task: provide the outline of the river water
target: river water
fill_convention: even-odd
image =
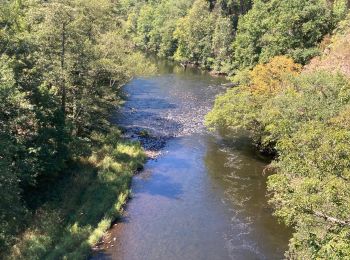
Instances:
[[[156,159],[147,162],[143,171],[134,177],[132,185],[133,195],[126,208],[125,213],[121,220],[115,224],[105,239],[104,250],[95,255],[93,259],[152,260],[170,260],[174,259],[189,260],[206,259],[210,260],[233,259],[282,259],[290,237],[290,230],[277,222],[267,204],[266,191],[266,177],[261,173],[268,162],[257,155],[248,140],[242,136],[228,140],[207,132],[203,124],[204,116],[212,107],[215,96],[225,90],[223,79],[213,77],[206,73],[192,68],[186,70],[172,65],[160,64],[160,75],[149,78],[136,78],[123,88],[128,98],[125,104],[115,116],[115,121],[125,129],[126,135],[130,138],[139,138],[146,148],[154,153],[160,153]]]

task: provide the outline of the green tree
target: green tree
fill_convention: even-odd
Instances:
[[[266,126],[267,117],[264,113],[266,104],[277,96],[288,93],[292,87],[289,78],[298,75],[301,70],[301,66],[293,62],[293,60],[284,56],[277,56],[268,63],[258,65],[251,71],[247,73],[246,85],[243,85],[237,88],[229,89],[225,94],[218,97],[215,102],[214,108],[206,117],[206,122],[209,127],[214,128],[225,128],[230,129],[232,133],[243,130],[248,130],[255,144],[262,150],[269,152],[274,152],[274,146],[277,140],[276,138],[272,138],[268,128]]]
[[[333,124],[328,125],[317,121],[312,121],[303,126],[289,138],[280,140],[278,147],[280,156],[274,166],[277,173],[269,177],[268,186],[273,195],[271,202],[277,209],[276,214],[289,224],[294,226],[295,232],[290,242],[289,257],[293,259],[346,259],[350,257],[350,227],[349,216],[350,212],[349,189],[349,165],[350,161],[349,152],[349,129],[340,128]]]
[[[274,56],[287,54],[292,57],[299,63],[305,63],[318,52],[317,45],[327,33],[331,32],[334,27],[334,21],[332,15],[332,11],[324,0],[310,0],[306,1],[300,0],[277,1],[279,0],[264,1],[258,0],[254,2],[253,7],[247,14],[241,17],[238,26],[236,38],[234,44],[234,60],[237,68],[251,68],[259,62],[266,62]]]
[[[295,231],[290,242],[289,254],[291,258],[347,259],[350,255],[349,239],[350,225],[349,219],[350,209],[349,192],[347,188],[349,184],[349,166],[350,162],[349,149],[349,122],[347,118],[349,114],[350,86],[348,79],[341,75],[320,72],[310,75],[304,75],[295,82],[295,91],[278,96],[265,107],[266,127],[277,140],[278,159],[272,164],[275,173],[269,177],[268,187],[272,195],[271,202],[276,208],[276,215],[290,225],[294,225]]]
[[[335,18],[334,18],[336,22],[339,22],[346,18],[347,15],[349,10],[350,4],[350,2],[347,0],[334,0],[333,5],[333,14]]]
[[[68,163],[72,163],[82,156],[89,155],[96,144],[95,136],[109,134],[111,127],[109,117],[111,110],[120,103],[120,87],[135,74],[147,71],[152,71],[152,67],[139,52],[135,51],[123,35],[116,8],[117,4],[110,0],[98,1],[62,1],[58,0],[42,1],[19,1],[5,1],[0,7],[0,95],[1,99],[0,110],[0,183],[2,200],[0,206],[0,240],[1,254],[12,243],[13,239],[27,222],[17,217],[29,210],[33,210],[46,200],[47,188],[57,181],[58,177],[63,177]]]
[[[13,163],[13,158],[15,158],[19,150],[23,149],[23,139],[28,134],[25,126],[30,123],[24,115],[28,112],[28,104],[25,100],[23,95],[16,88],[12,69],[9,67],[10,59],[4,55],[0,60],[0,97],[1,101],[0,106],[0,194],[1,198],[0,207],[0,249],[13,243],[14,236],[19,230],[21,226],[18,222],[21,217],[24,213],[25,209],[21,201],[21,191],[19,183],[20,179],[17,169],[18,165]]]
[[[229,17],[232,21],[236,28],[239,16],[244,15],[252,6],[252,1],[250,0],[208,0],[210,3],[212,8],[216,7],[220,9],[224,15],[224,16]]]
[[[173,33],[178,43],[178,47],[174,56],[175,60],[200,64],[205,67],[210,67],[213,60],[213,55],[211,45],[212,37],[215,27],[215,22],[210,12],[208,3],[204,0],[196,0],[194,3],[187,16],[178,20],[176,31]]]
[[[173,36],[176,26],[177,20],[186,15],[187,11],[191,6],[193,1],[180,0],[180,1],[171,0],[165,1],[151,1],[136,8],[129,9],[130,11],[126,24],[126,31],[132,35],[132,39],[137,46],[142,49],[156,54],[162,57],[171,57],[174,53],[177,47],[176,40]]]
[[[215,23],[215,27],[212,38],[212,48],[214,57],[214,63],[212,69],[228,74],[232,71],[231,64],[232,50],[231,45],[234,38],[234,30],[233,25],[231,19],[222,15],[221,12],[217,12],[214,16]]]

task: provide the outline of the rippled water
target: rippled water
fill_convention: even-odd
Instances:
[[[154,260],[191,259],[281,259],[287,247],[290,231],[282,225],[278,224],[267,205],[266,192],[266,179],[261,173],[267,162],[257,156],[249,144],[249,140],[239,136],[235,140],[227,141],[207,132],[203,124],[203,118],[212,106],[215,95],[224,91],[223,80],[193,69],[184,70],[180,68],[162,65],[162,74],[155,77],[134,79],[124,89],[128,96],[127,102],[115,118],[116,122],[125,128],[127,135],[132,138],[140,138],[148,150],[160,150],[161,154],[157,159],[148,161],[143,171],[134,178],[132,186],[133,196],[121,221],[116,224],[105,239],[104,250],[93,257],[97,259]],[[140,137],[140,132],[145,131],[151,136]]]

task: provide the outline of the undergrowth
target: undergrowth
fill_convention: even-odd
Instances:
[[[97,243],[104,233],[121,214],[123,205],[129,196],[131,179],[132,175],[143,166],[145,156],[141,147],[138,143],[126,141],[120,138],[118,131],[113,131],[108,135],[104,137],[100,135],[95,135],[95,149],[89,157],[77,159],[73,170],[67,176],[56,183],[53,187],[49,187],[50,191],[50,199],[37,209],[29,221],[28,227],[23,233],[16,244],[6,258],[15,259],[86,259],[90,253],[92,247]]]

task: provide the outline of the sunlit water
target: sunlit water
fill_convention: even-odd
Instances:
[[[134,177],[132,186],[133,198],[129,202],[123,217],[112,229],[104,246],[105,250],[95,255],[94,259],[161,260],[181,259],[188,260],[206,259],[210,260],[231,259],[282,259],[291,233],[273,217],[267,204],[266,193],[266,179],[261,172],[267,163],[258,156],[251,147],[248,140],[242,137],[229,141],[225,141],[217,136],[207,132],[203,124],[204,116],[212,106],[216,94],[224,92],[224,87],[220,86],[223,80],[193,69],[186,70],[176,67],[163,65],[161,74],[155,77],[134,79],[124,89],[128,96],[126,104],[117,114],[115,119],[118,124],[124,127],[129,138],[136,137],[141,130],[146,130],[153,138],[151,143],[144,142],[149,149],[157,149],[162,152],[156,160],[149,160],[141,173]]]

